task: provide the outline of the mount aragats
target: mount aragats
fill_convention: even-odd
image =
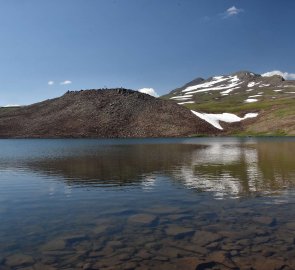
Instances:
[[[160,98],[156,98],[140,92],[121,88],[113,89],[98,89],[74,91],[69,91],[62,96],[57,98],[26,106],[16,107],[0,107],[0,138],[65,138],[69,137],[78,138],[85,137],[98,138],[167,137],[207,136],[230,135],[295,135],[295,81],[288,81],[277,75],[266,77],[250,72],[238,72],[231,75],[216,76],[206,79],[198,78]]]
[[[207,79],[197,78],[181,87],[174,90],[161,98],[172,100],[178,104],[186,107],[191,110],[194,114],[208,122],[219,130],[224,132],[220,134],[235,135],[295,135],[295,80],[286,80],[279,75],[265,76],[246,71],[242,71],[227,75],[211,77]],[[228,123],[239,123],[239,125],[233,125]]]

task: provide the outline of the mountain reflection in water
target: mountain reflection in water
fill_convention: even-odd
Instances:
[[[157,269],[295,269],[294,253],[295,215],[295,165],[294,160],[295,138],[263,138],[259,139],[219,138],[194,138],[190,139],[70,140],[0,140],[0,270],[25,269],[75,269]]]
[[[10,168],[16,164],[26,170],[56,178],[63,181],[70,186],[96,186],[100,187],[133,186],[147,186],[151,187],[156,184],[158,176],[167,176],[177,185],[183,185],[188,188],[201,192],[208,191],[213,192],[216,198],[221,198],[225,196],[236,197],[247,196],[254,193],[274,194],[288,187],[294,187],[295,179],[295,164],[293,158],[295,150],[295,144],[288,141],[276,142],[272,140],[235,140],[213,139],[208,141],[200,139],[188,139],[181,143],[158,144],[156,140],[154,144],[150,143],[146,144],[121,144],[113,145],[92,143],[80,146],[65,148],[60,152],[50,155],[45,152],[41,151],[32,158],[26,156],[18,158],[18,162],[12,162],[0,160],[0,166]]]

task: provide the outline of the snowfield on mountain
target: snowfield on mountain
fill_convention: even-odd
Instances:
[[[193,112],[195,115],[209,123],[218,129],[223,130],[223,127],[219,124],[220,121],[230,123],[239,122],[246,119],[255,117],[259,114],[257,113],[248,113],[243,117],[238,117],[237,115],[229,113],[215,114],[213,114],[199,113],[192,110],[192,114]]]
[[[226,75],[213,76],[207,79],[197,78],[181,87],[175,89],[160,98],[171,100],[194,111],[196,115],[210,123],[217,128],[227,130],[229,135],[233,134],[252,135],[295,135],[295,80],[286,80],[281,76],[277,75],[269,76],[269,74],[262,75],[247,71],[241,71]],[[241,124],[237,125],[233,128],[229,125],[222,127],[219,123],[219,121],[231,123],[224,118],[224,113],[231,113],[240,118]],[[258,116],[245,121],[244,116],[248,114],[254,115]]]

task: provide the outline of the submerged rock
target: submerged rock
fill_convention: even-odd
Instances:
[[[288,222],[286,225],[287,229],[294,231],[295,231],[295,222]]]
[[[94,234],[99,235],[107,232],[110,227],[109,225],[98,225],[100,226],[96,226],[92,231]]]
[[[53,240],[52,240],[48,242],[44,245],[41,248],[42,251],[49,251],[64,250],[66,246],[66,241],[63,239],[55,239]]]
[[[147,214],[137,214],[132,216],[127,220],[130,222],[144,224],[144,225],[148,225],[154,222],[155,222],[157,217],[155,215]]]
[[[28,266],[33,265],[35,261],[34,260],[31,256],[23,254],[19,253],[21,254],[15,254],[8,256],[5,260],[5,264],[13,268],[24,266]]]
[[[261,216],[259,217],[255,217],[254,216],[253,221],[264,225],[270,226],[272,226],[276,225],[276,219],[272,217],[266,216]]]
[[[222,237],[222,236],[216,233],[205,231],[197,231],[194,235],[192,239],[192,242],[197,244],[201,246],[205,246],[209,244],[210,243],[215,242],[223,238]]]
[[[87,237],[85,234],[71,234],[63,236],[62,235],[62,239],[68,242],[73,242],[83,240]]]
[[[36,270],[58,270],[57,268],[49,265],[47,265],[40,263],[36,263],[35,265],[34,263],[33,269]]]
[[[193,234],[195,230],[191,228],[186,228],[181,226],[175,225],[170,225],[165,229],[165,233],[170,236],[181,237],[188,235]]]

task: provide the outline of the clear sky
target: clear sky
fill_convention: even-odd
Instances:
[[[108,0],[0,0],[0,105],[13,104],[27,104],[62,95],[67,89],[74,90],[107,87],[124,87],[134,89],[149,87],[154,88],[160,95],[197,77],[207,77],[220,74],[225,74],[240,70],[249,70],[259,73],[275,70],[295,73],[295,35],[294,31],[295,21],[295,0]]]

